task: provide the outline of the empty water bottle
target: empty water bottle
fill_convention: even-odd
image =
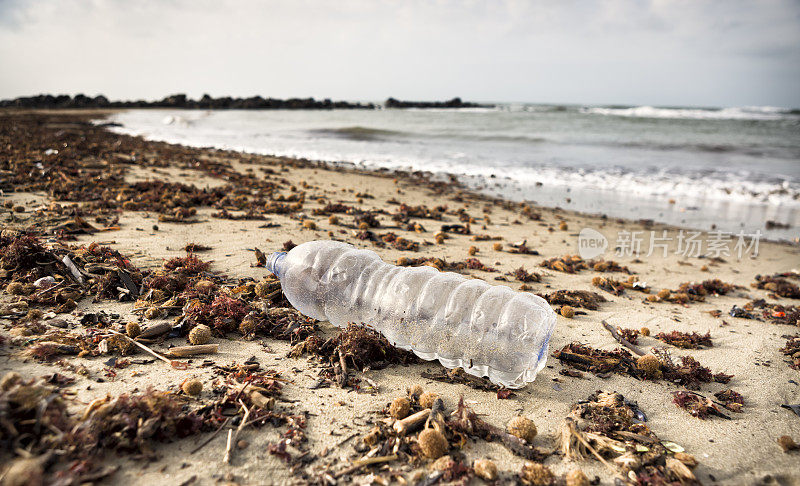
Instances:
[[[437,359],[447,368],[461,367],[469,374],[488,377],[492,382],[510,388],[518,388],[533,380],[546,363],[548,345],[556,320],[555,313],[545,300],[533,294],[515,291],[505,286],[495,286],[451,272],[441,272],[431,267],[400,267],[383,262],[376,253],[337,241],[313,241],[299,245],[288,252],[275,252],[268,258],[267,269],[280,278],[285,296],[296,309],[313,319],[326,320],[339,327],[354,323],[368,326],[383,334],[395,347],[410,350],[425,360]]]

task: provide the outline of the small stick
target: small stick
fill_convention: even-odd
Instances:
[[[628,341],[619,334],[614,327],[609,324],[603,319],[601,322],[603,326],[607,329],[618,342],[632,351],[636,354],[640,356],[646,355],[647,353],[637,346],[634,345]]]
[[[368,457],[357,460],[352,463],[352,465],[336,474],[334,477],[338,478],[342,476],[353,472],[365,466],[375,464],[394,461],[398,458],[397,454],[382,456]]]
[[[200,354],[212,354],[218,352],[219,344],[206,344],[204,345],[198,345],[174,347],[168,351],[167,356],[172,357],[185,357]]]
[[[249,417],[251,409],[248,409],[240,398],[239,403],[245,411],[244,415],[240,423],[235,432],[232,435],[233,429],[229,430],[228,439],[224,461],[227,464],[229,464],[232,450],[232,443],[237,442],[238,437],[242,430],[245,426]]]
[[[232,443],[233,429],[229,429],[228,431],[226,448],[224,457],[223,462],[227,464],[229,464],[230,460],[230,456],[232,447]]]
[[[338,347],[338,353],[339,361],[341,368],[342,377],[339,384],[342,389],[346,386],[348,380],[347,379],[348,372],[347,368],[346,361],[342,352],[341,347]]]
[[[423,424],[427,419],[431,412],[431,409],[424,409],[401,420],[396,421],[393,426],[394,429],[401,437],[411,430]]]
[[[157,358],[171,365],[174,369],[185,370],[189,367],[187,363],[171,360],[163,356],[146,346],[132,339],[126,335],[110,329],[106,330],[112,333],[123,337],[138,347]]]

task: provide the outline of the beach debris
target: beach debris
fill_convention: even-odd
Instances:
[[[555,483],[556,477],[548,467],[540,463],[534,462],[527,462],[523,465],[518,477],[522,484],[528,486],[550,486]]]
[[[554,306],[560,306],[567,305],[574,308],[584,308],[590,310],[597,310],[601,302],[607,302],[606,298],[595,292],[587,291],[559,290],[549,294],[536,294],[545,299],[550,304]]]
[[[741,412],[744,405],[744,399],[742,395],[732,389],[728,388],[715,393],[714,395],[723,407],[734,412]]]
[[[660,333],[654,336],[656,339],[682,349],[697,349],[703,347],[712,347],[713,345],[711,339],[710,332],[708,332],[704,335],[696,333],[697,332],[686,333],[678,331],[673,331],[669,333]]]
[[[713,401],[697,393],[689,391],[675,391],[673,394],[673,401],[679,408],[683,408],[693,416],[701,419],[705,419],[712,415],[730,420],[729,416],[725,415]]]
[[[589,269],[599,272],[612,272],[631,273],[628,268],[620,265],[616,262],[611,260],[585,260],[577,255],[563,255],[565,256],[551,258],[540,263],[540,266],[565,273],[575,273]]]
[[[666,350],[655,350],[653,357],[646,358],[642,357],[635,359],[632,354],[621,348],[610,351],[599,350],[580,343],[572,343],[553,353],[553,357],[559,359],[562,364],[583,371],[591,372],[601,377],[606,377],[613,373],[627,374],[638,379],[663,379],[689,389],[699,389],[700,384],[713,382],[728,383],[733,375],[721,373],[713,373],[690,356],[682,356],[678,362],[674,361]],[[657,358],[657,364],[652,358]],[[639,363],[643,358],[641,367]]]
[[[760,319],[757,313],[760,309],[762,319],[773,324],[778,324],[796,326],[800,326],[800,306],[786,305],[775,303],[769,303],[762,299],[757,299],[746,303],[741,309],[734,305],[730,312],[730,316],[753,319]]]
[[[193,345],[202,345],[206,344],[211,341],[212,333],[211,328],[206,325],[202,324],[198,324],[192,328],[188,335],[189,342]]]
[[[786,335],[782,336],[786,341],[785,346],[779,350],[788,357],[790,369],[800,370],[800,334],[795,335]]]
[[[575,312],[573,308],[567,305],[563,305],[559,310],[559,313],[564,317],[570,319],[574,317],[575,316]]]
[[[800,450],[800,446],[791,437],[787,435],[783,435],[776,440],[785,453],[791,453],[789,452]]]
[[[476,475],[482,479],[486,481],[495,481],[498,477],[498,469],[496,465],[492,460],[484,458],[474,460],[476,461],[473,464],[473,469]]]
[[[485,265],[476,258],[469,258],[463,261],[449,262],[443,259],[434,257],[425,257],[415,258],[401,257],[396,261],[396,265],[401,266],[422,266],[426,265],[431,266],[441,271],[451,271],[462,272],[465,270],[479,270],[487,272],[497,272],[496,269]]]
[[[632,329],[624,329],[618,326],[616,327],[611,326],[607,321],[602,320],[601,323],[612,335],[618,342],[632,351],[641,357],[647,353],[637,346],[639,333],[644,334],[640,331]],[[649,336],[649,329],[647,333]]]
[[[193,378],[185,380],[181,386],[181,388],[185,394],[192,396],[198,396],[202,392],[203,386],[202,382],[199,379]]]
[[[515,416],[507,423],[507,431],[511,434],[529,443],[533,441],[537,434],[537,428],[533,421],[530,418],[522,416]]]
[[[797,274],[793,272],[769,276],[755,275],[756,282],[751,285],[755,288],[767,290],[780,297],[795,299],[800,299],[800,289],[797,284],[790,282],[787,277],[797,278]]]
[[[527,283],[534,282],[541,282],[541,275],[535,272],[529,272],[522,267],[520,267],[515,270],[512,273],[515,279],[521,282]]]
[[[500,392],[504,389],[499,385],[493,383],[484,377],[478,377],[468,374],[461,368],[445,369],[447,368],[439,368],[433,371],[427,370],[422,372],[421,375],[424,378],[436,381],[448,383],[465,385],[478,390],[494,392]]]
[[[531,249],[527,246],[527,239],[522,241],[509,244],[509,248],[508,252],[514,254],[535,255],[539,255],[539,251]],[[495,250],[498,249],[495,244]],[[502,250],[502,244],[501,247]]]
[[[637,417],[642,416],[636,404],[628,401],[620,394],[598,391],[590,396],[587,401],[575,404],[560,428],[558,442],[562,453],[566,459],[579,460],[590,458],[598,460],[624,483],[641,484],[669,484],[672,480],[679,484],[700,484],[690,469],[698,464],[691,455],[679,456],[667,448],[664,442]]]

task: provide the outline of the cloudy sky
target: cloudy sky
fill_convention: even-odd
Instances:
[[[104,94],[113,99],[154,99],[182,91],[196,98],[206,92],[214,96],[328,97],[353,100],[382,100],[389,96],[406,99],[442,99],[454,96],[481,101],[723,106],[764,105],[800,107],[800,0],[562,0],[544,1],[502,0],[471,1],[303,0],[241,1],[229,0],[0,0],[0,99],[41,93]]]

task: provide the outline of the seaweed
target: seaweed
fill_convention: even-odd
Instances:
[[[524,267],[521,267],[513,271],[514,278],[519,281],[527,283],[534,282],[541,282],[541,275],[535,272],[529,272],[524,269]]]
[[[578,460],[589,457],[600,461],[616,475],[629,479],[634,484],[701,484],[690,470],[698,463],[692,456],[682,453],[671,454],[666,445],[645,423],[646,417],[636,404],[628,401],[621,394],[598,391],[585,400],[574,405],[562,424],[557,441],[561,452],[567,459]]]
[[[788,274],[778,274],[771,276],[756,275],[756,281],[753,285],[755,288],[767,290],[785,298],[800,299],[800,288],[795,284],[783,277],[793,275],[790,273]]]
[[[800,370],[800,334],[792,336],[787,334],[782,337],[787,340],[784,347],[779,350],[788,357],[790,369]]]
[[[706,419],[712,415],[721,417],[730,420],[730,417],[724,414],[714,402],[706,397],[696,393],[688,391],[675,391],[673,394],[673,403],[679,407],[687,411],[692,416],[702,419]]]
[[[694,332],[690,333],[686,333],[678,331],[673,331],[669,333],[660,333],[654,336],[657,339],[664,342],[683,349],[697,349],[703,347],[712,347],[713,345],[710,334],[710,332],[708,332],[704,335]]]
[[[606,298],[596,292],[586,291],[559,290],[549,294],[537,294],[549,303],[554,306],[561,306],[566,305],[578,308],[584,308],[590,310],[597,310],[599,307],[599,303],[607,302]]]

